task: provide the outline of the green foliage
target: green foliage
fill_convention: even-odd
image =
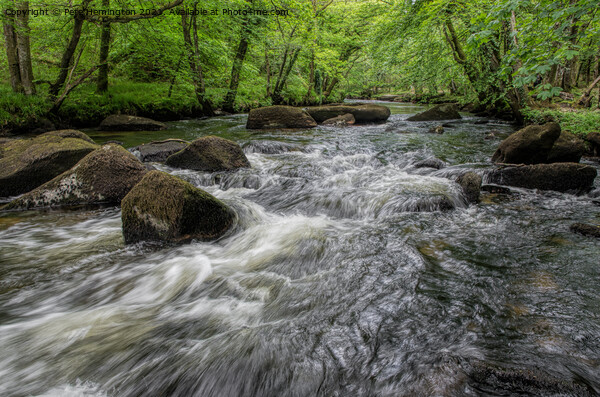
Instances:
[[[540,124],[551,121],[555,121],[559,123],[562,129],[566,131],[582,137],[586,136],[589,132],[600,131],[600,110],[573,111],[569,111],[554,109],[525,109],[524,114],[528,122]]]

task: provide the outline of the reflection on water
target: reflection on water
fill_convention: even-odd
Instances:
[[[213,133],[242,144],[254,168],[233,173],[206,174],[156,165],[205,189],[231,205],[241,218],[238,232],[218,242],[171,246],[141,245],[123,246],[119,208],[109,208],[0,214],[0,394],[11,396],[145,396],[149,395],[208,396],[313,396],[509,395],[497,385],[491,387],[474,374],[479,363],[517,370],[530,370],[586,388],[591,393],[600,391],[600,317],[598,279],[599,242],[568,232],[570,222],[593,220],[599,211],[589,197],[522,190],[511,196],[490,193],[479,206],[468,206],[452,176],[469,169],[481,172],[490,166],[489,159],[500,139],[513,129],[505,123],[474,124],[475,118],[467,117],[441,135],[426,133],[432,123],[409,123],[403,120],[421,107],[391,103],[393,115],[385,125],[321,127],[306,131],[246,131],[244,115],[174,122],[167,131],[147,133],[90,133],[97,141],[120,140],[127,146],[173,137],[190,140]],[[435,155],[450,165],[440,170],[413,167],[415,163]],[[498,138],[485,139],[492,129],[498,132]]]

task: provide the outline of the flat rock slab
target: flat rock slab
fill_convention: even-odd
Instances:
[[[163,123],[147,118],[137,116],[123,115],[111,115],[104,119],[99,126],[100,130],[105,131],[154,131],[166,129],[167,125]]]
[[[577,163],[555,163],[551,164],[541,164],[517,166],[511,166],[491,171],[487,175],[487,182],[494,184],[513,186],[532,189],[549,190],[564,192],[574,192],[578,193],[588,191],[592,186],[597,173],[596,169],[590,166]]]
[[[91,152],[99,148],[88,136],[79,131],[73,130],[60,130],[46,133],[31,139],[23,139],[7,140],[0,144],[0,197],[12,196],[22,194],[32,190],[74,166],[80,160]]]
[[[352,125],[356,123],[355,119],[353,115],[349,113],[348,113],[329,119],[326,120],[321,124],[326,125],[343,126],[348,125]]]
[[[151,142],[149,143],[140,145],[129,150],[143,162],[164,162],[170,156],[186,148],[190,143],[177,139],[167,139],[169,140]]]
[[[386,121],[389,117],[391,113],[390,109],[385,106],[373,104],[362,104],[335,104],[319,106],[309,107],[305,110],[319,123],[322,123],[327,120],[346,114],[352,114],[356,124],[371,123],[378,123]]]

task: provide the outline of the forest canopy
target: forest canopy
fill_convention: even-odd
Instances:
[[[550,101],[571,95],[574,102],[585,108],[591,106],[600,73],[600,18],[596,0],[525,1],[357,0],[235,0],[222,1],[158,0],[154,1],[96,0],[36,2],[1,0],[4,49],[0,60],[3,82],[2,124],[22,118],[44,114],[84,119],[82,112],[97,118],[111,111],[194,113],[210,116],[217,107],[232,112],[269,104],[302,105],[338,101],[348,97],[370,98],[383,93],[407,93],[426,96],[450,95],[477,108],[508,112],[521,121],[523,110],[539,101]]]

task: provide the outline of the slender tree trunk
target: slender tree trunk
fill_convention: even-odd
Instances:
[[[20,75],[20,71],[18,55],[16,33],[14,27],[14,18],[6,16],[3,22],[3,26],[7,59],[11,85],[13,92],[23,92],[23,88]]]
[[[215,115],[210,101],[205,96],[205,86],[202,69],[199,59],[199,48],[197,28],[197,21],[194,14],[190,17],[190,23],[188,23],[187,17],[184,13],[182,16],[182,26],[184,41],[186,45],[186,49],[188,56],[188,61],[192,74],[192,81],[194,85],[196,97],[198,102],[202,108],[203,113],[210,116]],[[191,31],[192,25],[194,29],[194,41],[192,44]]]
[[[74,17],[74,24],[71,38],[62,56],[59,67],[59,73],[54,83],[50,85],[49,95],[52,100],[56,99],[67,78],[72,60],[81,36],[82,29],[85,19],[85,15],[82,13],[76,13]],[[85,11],[91,0],[83,0],[82,7]]]
[[[283,102],[283,99],[281,95],[281,92],[283,89],[291,71],[297,59],[298,55],[300,51],[300,47],[296,49],[292,50],[291,57],[289,62],[285,68],[284,68],[282,64],[282,69],[285,69],[281,75],[280,73],[280,78],[277,83],[274,89],[272,97],[274,104],[279,104]]]
[[[312,94],[313,87],[314,83],[315,73],[315,66],[314,61],[315,57],[314,50],[312,50],[311,54],[309,78],[308,89],[304,99],[304,102],[308,104],[310,101]]]
[[[265,48],[265,58],[266,78],[266,93],[267,97],[271,97],[271,82],[270,80],[271,76],[270,63],[268,53],[268,49],[266,45]]]
[[[30,31],[28,23],[28,17],[29,1],[21,1],[17,3],[17,10],[22,11],[16,18],[17,36],[17,43],[19,64],[21,81],[25,95],[31,95],[35,94],[35,87],[33,83],[33,74],[30,47],[30,38],[29,40]]]
[[[248,43],[247,21],[245,21],[242,30],[242,34],[236,53],[232,67],[231,77],[229,89],[225,97],[223,105],[223,110],[233,113],[235,111],[234,106],[240,79],[240,75],[243,64],[248,49],[249,41]]]
[[[97,93],[105,93],[108,89],[108,75],[109,71],[108,58],[110,46],[111,32],[111,26],[110,22],[103,22],[102,27],[100,45],[99,67],[97,85]],[[106,8],[110,7],[110,0],[102,0],[102,6]]]

